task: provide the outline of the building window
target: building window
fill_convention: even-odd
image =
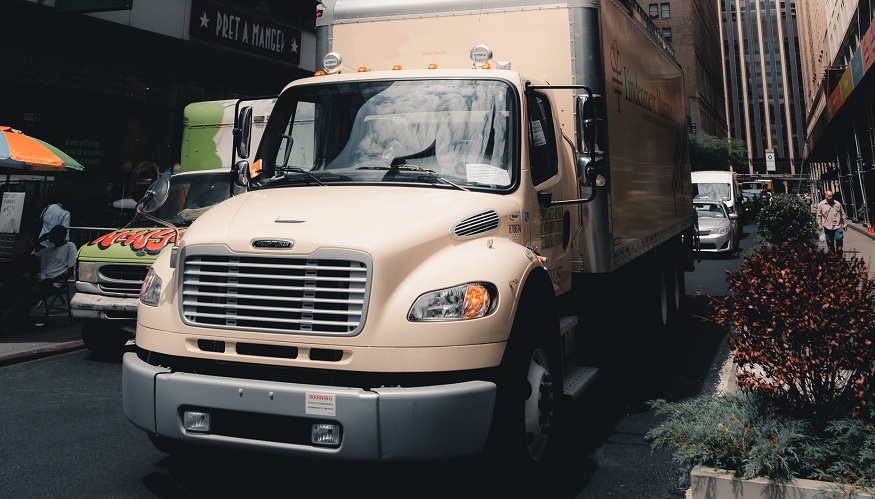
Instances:
[[[651,3],[650,5],[649,3],[649,13],[650,17],[655,19],[659,17],[658,6],[659,5],[655,3]]]
[[[672,41],[672,34],[670,26],[662,29],[662,35],[664,39],[666,42],[671,43]]]
[[[660,17],[664,19],[667,19],[671,17],[670,12],[670,4],[668,3],[663,3],[659,5],[661,9],[660,16]]]

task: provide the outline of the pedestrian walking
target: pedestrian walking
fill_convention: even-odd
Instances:
[[[844,232],[847,228],[847,215],[841,203],[833,198],[833,192],[828,190],[824,192],[824,198],[818,205],[816,211],[816,217],[819,230],[824,232],[827,248],[830,253],[834,252],[841,256],[843,249]]]

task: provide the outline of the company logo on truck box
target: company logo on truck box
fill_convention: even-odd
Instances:
[[[625,99],[638,106],[665,118],[672,118],[672,106],[662,98],[662,93],[660,89],[654,90],[646,87],[644,82],[639,85],[638,70],[622,63],[617,41],[614,40],[611,47],[611,63],[613,75],[612,80],[615,85],[615,93],[624,95]]]

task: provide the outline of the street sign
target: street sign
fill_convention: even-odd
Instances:
[[[767,171],[776,171],[775,154],[773,149],[768,149],[765,151],[766,155],[766,161]]]

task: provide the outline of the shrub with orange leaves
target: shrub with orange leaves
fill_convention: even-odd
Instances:
[[[728,342],[734,351],[739,388],[770,396],[793,413],[803,414],[817,426],[830,420],[854,416],[872,397],[875,355],[875,282],[869,278],[867,264],[857,257],[843,258],[834,254],[828,254],[808,244],[785,242],[777,245],[763,245],[746,256],[738,272],[727,272],[728,295],[721,299],[712,299],[714,321],[729,328]]]

